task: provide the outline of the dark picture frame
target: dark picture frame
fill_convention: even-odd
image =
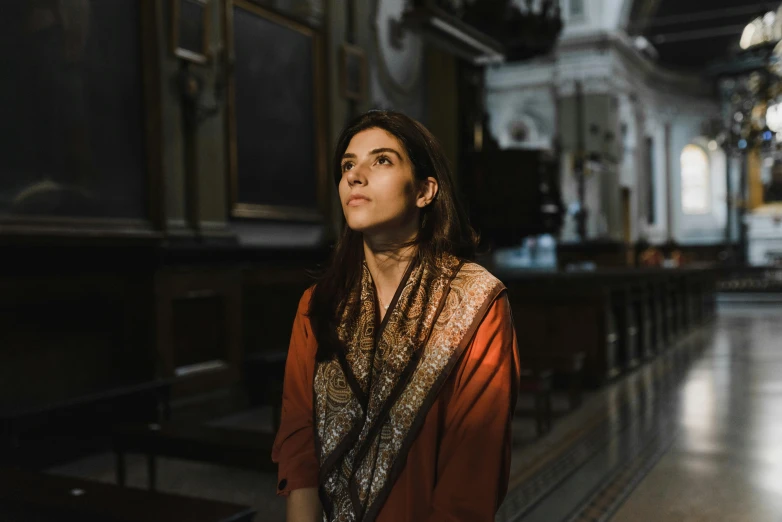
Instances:
[[[343,43],[340,50],[340,83],[343,97],[347,99],[354,100],[360,103],[364,101],[366,97],[367,87],[367,61],[366,54],[363,49],[355,45]]]
[[[210,0],[171,0],[171,49],[174,56],[196,64],[203,65],[209,63],[211,56],[209,43],[211,30],[210,23]]]
[[[0,209],[0,237],[39,237],[88,238],[98,241],[120,238],[157,240],[163,236],[165,215],[162,152],[162,103],[160,89],[160,41],[157,35],[162,16],[158,0],[133,0],[122,4],[118,2],[89,4],[93,9],[96,4],[105,10],[122,6],[135,9],[131,24],[127,15],[120,12],[111,17],[92,15],[104,25],[91,24],[85,42],[80,63],[93,63],[92,67],[74,67],[68,70],[81,71],[80,86],[66,92],[81,103],[66,104],[67,100],[47,100],[46,107],[56,103],[67,105],[68,125],[81,125],[79,133],[63,133],[67,141],[74,134],[82,147],[76,149],[76,160],[68,157],[66,171],[50,171],[61,178],[37,183],[18,192],[19,196],[37,195],[47,199],[38,199],[36,204],[21,211]],[[116,41],[128,43],[122,38],[132,38],[132,44],[114,65],[106,59],[116,50],[95,45],[113,31],[117,31]],[[111,119],[116,128],[99,134],[94,130],[103,124],[99,118],[125,117],[131,114],[139,120]],[[116,148],[133,161],[122,163],[122,172],[108,159],[107,154]],[[98,181],[81,181],[77,175],[93,175]],[[28,127],[40,134],[53,133],[48,129],[41,131],[28,121]],[[46,82],[58,86],[65,80],[51,77]],[[128,94],[136,91],[139,100],[128,101]],[[42,140],[34,146],[42,150],[48,145]],[[103,68],[112,68],[113,75],[103,74]],[[121,82],[122,93],[112,82]],[[6,180],[13,183],[14,177],[6,175]],[[32,166],[33,160],[29,158],[24,161]],[[116,206],[118,198],[125,204]],[[123,24],[113,28],[117,20]]]
[[[247,0],[224,0],[224,23],[227,48],[233,67],[228,79],[226,121],[228,157],[228,207],[231,218],[291,221],[317,223],[323,222],[327,210],[325,94],[321,86],[326,84],[323,70],[322,37],[317,29]],[[245,62],[259,60],[253,68]]]

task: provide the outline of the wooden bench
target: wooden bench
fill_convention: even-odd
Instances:
[[[579,352],[584,353],[583,378],[589,386],[598,386],[618,376],[621,370],[619,352],[619,325],[614,312],[610,289],[592,283],[589,279],[582,277],[560,277],[547,275],[533,278],[515,279],[503,279],[507,287],[519,344],[519,355],[524,360],[531,360],[537,357],[555,354],[570,357]]]
[[[612,307],[612,312],[616,325],[618,342],[617,351],[619,368],[624,371],[628,371],[637,367],[640,363],[639,352],[639,330],[634,306],[632,290],[632,282],[625,279],[615,279],[611,282],[612,286],[610,299]]]
[[[56,457],[62,459],[66,450],[64,441],[85,441],[103,437],[108,441],[111,433],[111,426],[120,422],[158,420],[170,416],[169,398],[170,394],[170,381],[156,379],[140,382],[128,383],[111,387],[85,390],[67,397],[54,399],[47,398],[11,399],[6,403],[0,401],[0,465],[22,465],[26,467],[41,467],[51,464],[50,460]]]
[[[650,289],[651,282],[646,278],[644,278],[631,284],[631,288],[632,308],[638,330],[638,348],[639,356],[642,360],[647,361],[653,359],[656,354],[656,349],[653,342],[653,327],[654,329],[652,310],[653,304]]]
[[[75,520],[85,522],[252,522],[255,512],[250,507],[171,494],[156,493],[86,480],[7,468],[1,468],[0,473],[0,520],[19,522],[70,522]]]
[[[560,353],[530,354],[523,355],[520,361],[523,368],[528,368],[536,373],[545,372],[550,372],[554,375],[565,375],[568,385],[569,400],[571,409],[577,408],[582,403],[583,383],[583,373],[585,356],[585,352],[576,352],[572,353],[562,352]]]
[[[114,432],[114,448],[116,460],[117,483],[124,486],[126,472],[125,457],[126,453],[141,453],[147,455],[148,477],[149,490],[156,490],[156,459],[160,456],[194,461],[265,472],[276,472],[276,466],[271,460],[271,451],[275,434],[256,431],[198,425],[170,423],[159,424],[126,424],[116,426]]]
[[[715,272],[712,268],[699,267],[675,269],[618,269],[583,272],[532,273],[495,268],[491,270],[506,284],[511,305],[522,358],[581,352],[585,354],[583,369],[585,384],[599,386],[651,359],[713,313],[713,303]]]
[[[551,393],[552,387],[551,372],[547,370],[536,371],[524,370],[521,375],[519,390],[520,393],[532,393],[534,396],[534,406],[537,435],[541,436],[550,430],[552,425],[552,418]]]
[[[279,351],[264,351],[248,354],[245,360],[245,384],[251,405],[256,406],[264,405],[272,407],[273,431],[277,431],[280,423],[285,365],[287,360],[287,349]]]

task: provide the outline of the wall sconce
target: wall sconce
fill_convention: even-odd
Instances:
[[[206,66],[212,62],[213,54],[211,50],[211,0],[171,0],[171,53],[182,61],[178,80],[179,88],[184,104],[184,113],[187,125],[194,126],[217,114],[223,101],[230,67],[227,52],[221,48],[215,52],[216,66],[213,90],[213,101],[203,101],[206,82],[202,74],[195,72],[190,65]]]
[[[212,101],[204,100],[206,82],[202,76],[194,72],[185,61],[180,71],[178,80],[179,89],[183,99],[185,116],[187,123],[192,126],[196,125],[217,114],[224,100],[230,66],[226,50],[222,49],[215,54],[220,57],[216,62],[215,78],[213,88]]]
[[[201,122],[218,114],[224,98],[229,72],[229,55],[222,46],[212,53],[210,23],[213,12],[211,0],[171,0],[171,52],[180,62],[180,70],[176,82],[182,101],[182,112],[184,128],[184,154],[186,178],[185,191],[185,212],[187,221],[194,231],[196,240],[202,240],[201,203],[198,148],[197,143],[198,127]],[[205,100],[207,66],[211,65],[213,53],[216,57],[211,100]]]

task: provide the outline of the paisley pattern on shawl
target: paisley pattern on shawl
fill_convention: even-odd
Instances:
[[[360,285],[349,298],[337,334],[346,347],[345,355],[316,365],[314,383],[314,417],[317,449],[320,466],[320,496],[324,506],[325,519],[331,521],[374,521],[400,472],[409,448],[440,389],[474,334],[490,305],[505,287],[496,278],[477,264],[462,262],[451,255],[441,257],[436,268],[418,265],[409,268],[381,324],[377,325],[374,284],[368,269],[364,263]]]

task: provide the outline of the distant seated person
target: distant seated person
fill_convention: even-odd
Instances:
[[[679,250],[675,250],[671,252],[670,261],[671,265],[676,267],[683,266],[686,262],[684,254]]]
[[[659,249],[653,247],[649,247],[642,252],[639,257],[639,265],[643,267],[661,267],[664,261],[664,257],[662,253]]]

